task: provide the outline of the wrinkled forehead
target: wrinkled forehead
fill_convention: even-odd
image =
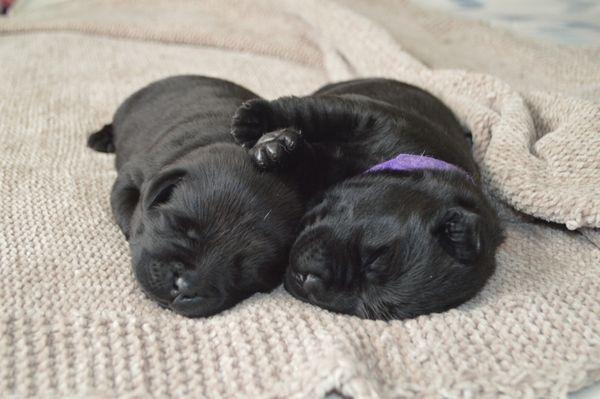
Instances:
[[[239,184],[238,179],[233,178],[226,181],[222,180],[220,186],[214,186],[199,190],[195,185],[189,182],[181,183],[170,202],[163,207],[153,211],[152,217],[147,217],[144,224],[144,233],[137,240],[152,256],[167,258],[183,258],[188,263],[197,263],[199,255],[209,264],[225,262],[248,245],[263,246],[270,242],[275,247],[284,237],[273,234],[272,224],[280,219],[275,216],[278,212],[253,192],[251,185]],[[222,259],[211,259],[215,254]]]
[[[256,179],[251,173],[240,173],[232,169],[219,170],[212,167],[199,168],[192,174],[183,179],[174,196],[168,210],[174,213],[183,214],[192,220],[202,223],[213,221],[217,223],[226,223],[237,220],[242,221],[253,214],[251,210],[263,208],[264,200],[264,190],[256,184]]]
[[[424,216],[434,213],[443,206],[443,201],[436,195],[420,188],[407,185],[389,185],[384,183],[376,182],[372,184],[350,184],[337,187],[325,196],[325,202],[332,211],[339,212],[346,212],[350,216],[359,217],[367,215],[394,215],[398,217],[403,217],[413,214]]]

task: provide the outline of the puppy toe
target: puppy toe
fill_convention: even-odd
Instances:
[[[297,154],[300,147],[303,142],[300,133],[295,129],[290,127],[267,133],[261,137],[250,151],[250,154],[257,165],[263,169],[284,169],[290,166],[298,158]]]
[[[272,163],[280,163],[281,159],[285,154],[285,150],[283,144],[277,141],[273,141],[268,143],[264,146],[266,154]]]
[[[258,147],[253,147],[249,152],[252,159],[257,166],[261,169],[268,169],[269,167],[269,158],[267,155],[266,149],[262,146]]]
[[[297,129],[289,128],[282,132],[281,137],[281,141],[288,152],[294,152],[298,148],[302,138],[300,133]]]

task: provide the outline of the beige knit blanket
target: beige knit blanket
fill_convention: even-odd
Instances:
[[[316,398],[332,392],[355,398],[492,398],[558,398],[600,379],[600,253],[597,229],[600,225],[600,127],[598,51],[562,49],[523,41],[475,23],[461,23],[399,1],[383,0],[371,8],[366,1],[288,0],[175,2],[159,1],[50,1],[50,6],[26,0],[0,23],[0,397],[189,397]],[[492,194],[504,202],[507,238],[498,255],[498,270],[482,294],[459,309],[406,321],[369,321],[334,314],[296,301],[281,288],[268,295],[256,295],[225,313],[206,319],[187,319],[161,309],[142,295],[132,276],[127,246],[112,219],[108,194],[116,175],[112,156],[95,153],[85,147],[86,134],[109,120],[118,104],[131,92],[158,78],[186,72],[232,79],[267,97],[308,93],[326,82],[360,76],[384,75],[419,85],[445,100],[474,134],[475,153]],[[460,70],[431,69],[399,46],[403,41],[430,64],[451,64],[500,74],[511,84],[490,75]],[[463,43],[471,43],[473,64],[469,65]]]

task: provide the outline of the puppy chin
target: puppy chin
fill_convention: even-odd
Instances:
[[[189,298],[179,294],[173,301],[170,306],[170,309],[177,313],[187,317],[195,318],[198,317],[208,317],[227,309],[233,306],[234,303],[231,303],[222,297],[207,298],[203,297],[197,297]]]
[[[358,310],[358,307],[354,298],[350,297],[342,299],[340,295],[328,290],[322,295],[307,294],[294,276],[295,272],[291,269],[288,269],[283,282],[284,288],[295,298],[303,302],[320,307],[321,308],[332,312],[364,318]]]

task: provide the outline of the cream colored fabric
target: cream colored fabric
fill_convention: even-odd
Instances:
[[[404,49],[424,63],[433,68],[454,68],[489,73],[510,83],[512,87],[521,90],[541,90],[558,91],[594,101],[600,101],[600,43],[588,48],[564,47],[517,37],[500,29],[489,29],[480,22],[470,19],[457,19],[439,11],[421,9],[405,0],[343,0],[345,4],[385,27]],[[485,1],[484,8],[490,3]]]
[[[50,8],[29,0],[10,17],[0,21],[0,144],[0,397],[285,397],[314,398],[334,390],[351,397],[561,397],[600,378],[600,250],[593,242],[600,223],[600,173],[599,112],[597,104],[559,94],[517,90],[494,77],[455,70],[432,70],[400,48],[392,36],[345,4],[326,1],[262,1],[150,2],[58,2]],[[491,192],[524,214],[505,210],[507,240],[498,253],[498,270],[482,294],[467,304],[445,313],[389,323],[336,315],[296,301],[280,288],[270,295],[256,295],[231,310],[209,319],[188,320],[159,308],[140,293],[131,274],[127,246],[112,219],[107,197],[115,175],[112,156],[93,152],[85,147],[86,134],[109,120],[116,107],[129,93],[156,79],[183,72],[230,78],[268,97],[308,93],[326,82],[358,76],[385,75],[417,84],[442,97],[473,131],[477,157]],[[597,70],[581,67],[569,52],[568,68],[539,64],[545,75],[559,70],[591,81],[587,96],[598,82]],[[499,34],[502,40],[495,42],[493,31],[480,25],[481,36],[517,52],[521,42]],[[587,236],[566,230],[561,224],[574,228],[587,227]],[[455,34],[461,25],[431,26]],[[552,226],[534,221],[524,213],[558,223]],[[414,7],[398,2],[397,9],[414,12]],[[427,13],[421,12],[414,21],[427,21]]]

